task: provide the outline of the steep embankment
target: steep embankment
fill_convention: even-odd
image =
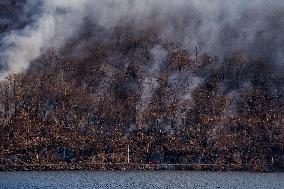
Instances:
[[[218,1],[205,4],[194,1],[169,1],[161,6],[161,1],[151,3],[147,1],[115,1],[78,1],[74,0],[58,2],[51,0],[34,4],[29,1],[22,10],[26,21],[13,21],[5,30],[1,38],[1,54],[2,76],[8,76],[0,81],[0,169],[140,169],[165,168],[163,164],[176,164],[176,169],[247,170],[283,170],[284,158],[284,139],[283,54],[283,14],[282,3],[277,4],[254,0],[248,3],[222,4]],[[15,8],[7,8],[8,14],[14,14]]]

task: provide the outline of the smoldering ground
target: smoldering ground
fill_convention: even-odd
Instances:
[[[20,163],[51,159],[52,163],[66,161],[59,156],[64,148],[73,151],[78,161],[86,158],[86,162],[126,162],[120,154],[125,154],[125,146],[129,145],[132,151],[137,155],[133,162],[148,162],[152,158],[169,152],[170,159],[163,162],[182,163],[208,163],[246,165],[261,162],[267,164],[280,162],[283,155],[284,86],[283,61],[283,1],[277,0],[272,2],[261,0],[242,1],[232,0],[225,1],[193,0],[157,1],[123,0],[49,0],[27,1],[22,8],[24,20],[22,27],[8,27],[1,35],[1,51],[2,79],[0,83],[0,136],[4,156],[9,159],[12,153],[21,153],[32,159],[25,158]],[[89,155],[80,152],[84,147]]]

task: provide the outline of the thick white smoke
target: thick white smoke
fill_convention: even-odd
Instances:
[[[1,55],[1,61],[7,68],[4,75],[11,72],[21,72],[25,70],[29,67],[29,63],[37,58],[49,48],[60,48],[72,37],[85,28],[82,27],[86,19],[96,25],[104,28],[110,30],[118,25],[129,24],[138,28],[142,28],[148,25],[153,25],[157,27],[159,31],[159,38],[164,41],[173,41],[182,45],[187,49],[192,49],[198,43],[202,51],[206,51],[221,56],[235,49],[244,49],[250,51],[252,55],[256,56],[269,54],[270,57],[279,62],[283,62],[283,47],[284,41],[283,37],[284,29],[284,0],[278,0],[271,1],[263,0],[229,0],[225,1],[219,0],[170,0],[166,1],[162,0],[40,0],[36,2],[32,0],[27,0],[26,9],[34,9],[35,14],[33,18],[33,22],[21,30],[9,32],[1,41],[2,50]]]
[[[35,15],[32,23],[21,30],[12,31],[2,39],[2,46],[4,49],[1,53],[2,62],[8,67],[2,75],[2,77],[11,72],[18,73],[26,70],[29,66],[30,62],[37,58],[49,48],[60,48],[65,44],[66,40],[75,35],[80,28],[80,25],[85,15],[83,13],[85,1],[83,0],[78,1],[78,0],[49,0],[47,1],[37,2],[37,6],[34,5],[34,1],[28,1],[26,5],[26,9],[34,8],[40,8],[40,14]]]

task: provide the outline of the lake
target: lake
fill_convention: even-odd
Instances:
[[[280,189],[284,188],[284,173],[261,173],[239,172],[209,172],[173,171],[127,171],[123,172],[117,171],[61,171],[57,172],[49,171],[44,172],[0,172],[0,189],[22,189],[39,188],[50,189],[54,188],[59,189],[100,189],[124,189],[128,188],[133,189],[173,189],[177,188],[194,189],[266,189],[271,188]]]

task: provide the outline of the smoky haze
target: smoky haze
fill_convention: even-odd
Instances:
[[[17,73],[23,72],[29,67],[30,63],[51,48],[59,49],[72,39],[78,37],[79,33],[87,29],[92,31],[94,38],[98,32],[97,29],[103,27],[104,31],[111,32],[116,26],[130,26],[138,31],[149,26],[155,26],[160,40],[166,42],[171,42],[182,45],[186,49],[190,51],[194,50],[197,44],[201,52],[207,52],[215,56],[223,57],[232,51],[242,49],[246,51],[251,56],[256,58],[261,57],[274,62],[283,63],[284,29],[284,1],[280,0],[269,1],[265,0],[253,0],[249,1],[237,0],[229,0],[225,1],[217,0],[171,0],[167,1],[161,0],[69,0],[40,0],[36,2],[28,0],[25,5],[23,14],[27,13],[31,14],[29,23],[22,29],[8,31],[1,38],[1,50],[2,77],[12,72]],[[105,36],[107,41],[107,33]]]
[[[138,0],[27,0],[13,8],[20,0],[5,0],[6,6],[0,1],[0,15],[7,18],[0,20],[0,158],[8,170],[18,165],[23,166],[43,165],[47,169],[49,164],[76,168],[76,164],[83,168],[89,163],[93,165],[102,164],[104,169],[117,163],[123,170],[126,162],[147,164],[153,162],[198,165],[191,168],[201,169],[200,165],[214,165],[213,170],[284,170],[284,151],[283,147],[284,131],[284,63],[283,59],[284,1],[278,0]],[[132,160],[127,162],[126,155],[128,150]]]

